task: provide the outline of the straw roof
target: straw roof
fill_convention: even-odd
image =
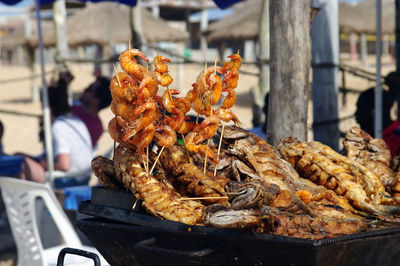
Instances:
[[[96,44],[102,46],[111,43],[116,43],[127,42],[131,38],[130,21],[130,7],[111,2],[101,2],[94,4],[90,4],[78,11],[67,19],[67,36],[69,45],[74,46]],[[189,37],[186,31],[169,26],[167,21],[153,16],[151,12],[143,8],[141,12],[144,37],[147,42],[151,42],[172,41],[170,42],[184,41]],[[52,29],[43,30],[43,38],[45,46],[55,46],[54,27],[52,24]],[[37,34],[34,34],[30,42],[32,45],[37,46],[38,40]]]
[[[14,31],[1,37],[0,38],[0,46],[3,47],[8,47],[12,48],[25,43],[25,32],[23,27],[20,27]]]
[[[345,33],[363,33],[376,34],[376,0],[364,0],[358,4],[354,5],[346,3],[339,3],[339,28],[340,32]],[[383,1],[382,6],[382,33],[390,34],[394,33],[395,29],[395,5],[393,1]]]
[[[240,8],[235,8],[235,13],[220,20],[210,25],[206,32],[208,41],[238,40],[247,39],[258,39],[259,23],[261,12],[261,1],[257,0],[251,1],[247,1],[240,4],[244,5]],[[375,0],[365,0],[356,5],[345,3],[339,3],[339,30],[343,33],[365,33],[374,34],[376,31],[376,4]],[[394,33],[395,27],[395,9],[393,0],[385,0],[382,5],[382,33]]]
[[[130,21],[130,8],[124,5],[120,5],[110,2],[103,2],[89,5],[69,18],[67,22],[68,37],[70,45],[96,44],[103,45],[108,44],[111,40],[113,43],[122,42],[126,42],[131,38]],[[174,41],[181,41],[186,40],[188,36],[187,32],[173,28],[165,21],[159,18],[154,17],[148,10],[142,8],[141,12],[144,37],[147,42]]]
[[[234,5],[235,13],[224,18],[210,25],[207,30],[207,38],[209,41],[216,40],[220,41],[225,40],[255,39],[258,37],[259,26],[259,22],[261,14],[262,0],[255,0],[253,1],[248,1]]]

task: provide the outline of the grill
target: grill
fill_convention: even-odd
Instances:
[[[385,229],[321,240],[308,240],[229,229],[223,229],[208,227],[193,226],[166,220],[162,220],[146,214],[137,203],[134,213],[130,210],[134,202],[133,196],[129,194],[111,191],[100,188],[93,188],[91,201],[82,202],[79,207],[80,212],[94,217],[77,221],[78,228],[83,232],[111,265],[179,265],[398,265],[400,258],[400,227]]]

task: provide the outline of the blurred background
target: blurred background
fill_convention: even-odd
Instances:
[[[182,96],[189,90],[206,63],[211,66],[217,58],[219,65],[228,60],[226,56],[239,51],[243,59],[237,91],[237,102],[233,109],[247,130],[261,125],[265,122],[264,95],[269,91],[269,81],[260,75],[263,64],[268,61],[260,50],[260,40],[265,37],[260,28],[265,2],[260,0],[242,1],[222,10],[211,0],[140,0],[134,6],[113,2],[102,1],[97,3],[63,0],[41,5],[41,20],[43,36],[45,71],[47,81],[57,76],[60,70],[68,68],[75,77],[70,86],[71,100],[78,98],[83,91],[95,78],[96,71],[101,71],[102,75],[112,78],[114,74],[113,63],[119,70],[118,55],[128,47],[129,43],[143,51],[150,60],[158,53],[171,59],[170,72],[174,80],[170,88],[180,90]],[[319,11],[311,25],[312,73],[310,79],[314,91],[334,91],[329,100],[332,105],[331,112],[321,117],[315,116],[317,105],[310,96],[309,102],[308,139],[316,138],[336,149],[341,149],[340,139],[345,131],[357,124],[355,119],[356,103],[360,93],[376,85],[376,0],[353,1],[310,1]],[[39,95],[41,84],[38,34],[34,0],[23,0],[14,5],[0,4],[0,119],[4,125],[3,145],[5,153],[12,154],[18,152],[40,153],[44,148],[39,139],[39,121],[42,111]],[[395,50],[396,20],[396,4],[394,0],[383,0],[382,5],[382,78],[390,72],[396,70]],[[99,142],[99,154],[112,146],[113,141],[107,134],[103,134]],[[100,115],[105,127],[113,115],[107,107]],[[327,126],[334,136],[318,137],[315,131]],[[327,69],[333,73],[330,78],[326,79],[320,69]],[[392,120],[397,119],[396,104],[391,107]]]

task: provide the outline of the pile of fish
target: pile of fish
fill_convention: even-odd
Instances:
[[[154,70],[149,65],[143,66],[136,60],[135,55],[148,63],[148,58],[137,49],[129,49],[120,55],[120,65],[124,72],[117,72],[110,85],[113,100],[111,108],[115,116],[109,123],[109,133],[116,143],[113,160],[101,157],[93,158],[92,168],[100,183],[107,189],[131,192],[148,213],[160,218],[192,225],[252,230],[258,232],[310,239],[322,239],[374,229],[383,226],[392,226],[400,221],[400,175],[387,147],[382,140],[373,138],[356,126],[347,133],[344,143],[346,155],[342,155],[316,141],[302,142],[293,138],[282,139],[275,148],[263,139],[241,128],[239,120],[231,110],[236,100],[236,89],[241,59],[239,53],[228,56],[229,60],[221,66],[206,67],[198,76],[191,90],[183,97],[177,97],[180,91],[168,89],[173,80],[166,64],[170,59],[157,55],[154,59]],[[202,122],[188,120],[186,114],[192,110],[203,118]],[[158,92],[159,87],[166,87],[161,97]],[[236,125],[226,125],[231,121]],[[182,139],[182,144],[176,141]]]
[[[301,142],[293,138],[282,139],[276,149],[257,136],[241,128],[234,126],[225,126],[219,163],[209,162],[205,174],[202,168],[205,158],[194,155],[190,161],[184,146],[178,144],[165,148],[155,166],[154,175],[148,175],[145,168],[145,162],[132,150],[120,144],[116,149],[113,161],[102,157],[96,157],[92,163],[93,170],[103,186],[110,189],[131,191],[148,212],[158,217],[188,224],[231,228],[250,229],[259,232],[311,239],[319,239],[355,233],[375,228],[376,221],[382,220],[387,224],[399,222],[398,192],[399,176],[387,156],[388,148],[382,141],[372,139],[368,134],[356,127],[352,128],[347,134],[344,143],[347,155],[345,156],[316,141]],[[150,152],[149,157],[150,164],[155,162],[157,154]],[[219,139],[222,127],[219,128],[215,139]],[[215,167],[218,171],[213,175]]]

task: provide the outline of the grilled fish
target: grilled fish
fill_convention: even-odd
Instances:
[[[390,167],[391,161],[391,156],[390,151],[386,143],[381,139],[373,138],[367,133],[358,127],[354,126],[347,132],[343,143],[347,157],[359,163],[375,174],[381,181],[384,186],[390,189],[394,184],[395,180],[394,177],[395,175],[393,171]]]
[[[393,214],[398,212],[398,208],[394,206],[380,205],[394,202],[390,195],[386,193],[378,178],[364,167],[349,159],[336,153],[328,147],[323,147],[315,141],[311,145],[307,143],[301,142],[293,138],[287,138],[281,140],[278,145],[278,148],[283,157],[295,167],[299,174],[310,179],[314,182],[335,191],[346,198],[356,207],[373,213],[379,216],[384,216]],[[361,173],[366,173],[366,176],[357,176]],[[372,176],[374,179],[368,179]]]
[[[258,227],[261,225],[261,221],[259,211],[250,209],[244,210],[234,210],[222,205],[216,204],[205,207],[203,214],[203,221],[205,225],[211,225],[215,227],[222,228],[228,228],[245,229]]]
[[[367,225],[363,221],[357,220],[335,218],[335,219],[319,216],[314,218],[303,214],[299,215],[281,211],[273,207],[267,206],[262,209],[260,214],[263,222],[263,227],[260,228],[260,232],[268,233],[299,238],[312,239],[320,239],[334,237],[347,234],[353,234],[366,229]]]
[[[135,195],[136,198],[142,200],[142,204],[148,212],[158,217],[191,225],[202,225],[202,213],[204,206],[197,201],[191,200],[181,200],[182,197],[175,191],[165,178],[161,180],[147,174],[139,158],[135,153],[119,144],[115,151],[114,164],[117,176],[128,190]]]
[[[122,184],[118,179],[115,172],[113,161],[109,159],[99,156],[96,157],[92,159],[91,166],[93,171],[95,175],[98,179],[100,184],[105,188],[111,190],[119,191],[123,191],[125,189],[124,188]]]
[[[160,161],[166,170],[176,176],[177,180],[185,185],[188,192],[193,195],[201,197],[217,197],[226,196],[224,186],[231,180],[227,178],[219,176],[214,176],[210,173],[205,173],[192,163],[191,164],[182,146],[175,145],[164,150],[160,157]],[[204,199],[205,202],[213,203],[228,204],[227,199]]]

